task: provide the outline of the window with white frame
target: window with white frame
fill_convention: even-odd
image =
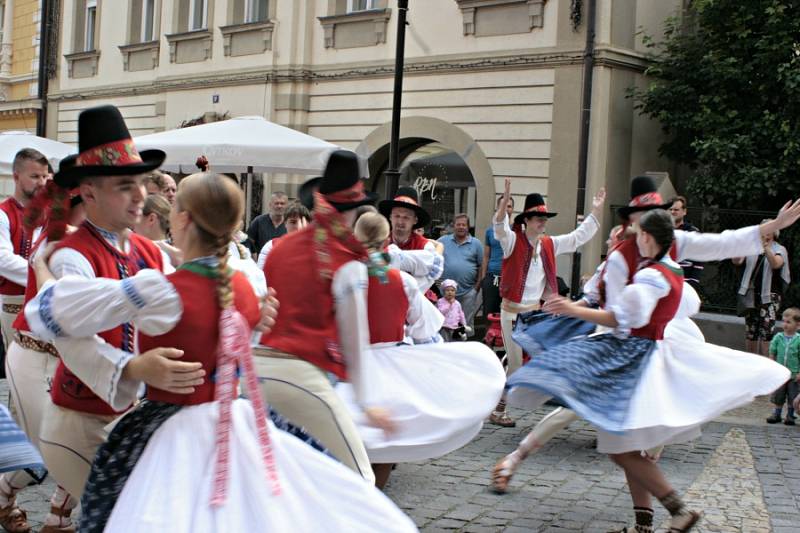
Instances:
[[[90,51],[95,50],[95,36],[96,28],[97,6],[97,0],[86,0],[85,15],[85,28],[84,51]]]
[[[207,20],[208,0],[190,0],[189,9],[189,13],[188,28],[190,31],[203,29],[207,28]]]
[[[351,13],[355,12],[371,10],[375,8],[375,0],[347,0],[347,13]]]
[[[268,11],[268,0],[245,0],[245,18],[244,22],[247,23],[266,21],[268,17],[267,15]]]
[[[154,28],[155,14],[155,4],[156,0],[142,0],[141,28],[140,37],[140,42],[145,43],[155,40]]]

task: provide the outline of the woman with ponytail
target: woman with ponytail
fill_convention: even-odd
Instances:
[[[553,397],[598,427],[598,451],[608,454],[625,472],[634,502],[636,525],[625,531],[643,533],[654,532],[651,497],[657,498],[671,515],[670,531],[674,533],[689,531],[700,520],[701,513],[688,509],[656,464],[641,451],[672,443],[690,440],[699,435],[700,425],[726,411],[748,403],[757,395],[768,393],[788,378],[788,370],[775,363],[753,355],[709,344],[689,336],[664,336],[664,330],[678,312],[684,285],[682,270],[668,254],[675,238],[671,218],[664,209],[652,209],[639,218],[636,241],[639,253],[645,260],[615,303],[602,310],[590,309],[564,298],[554,298],[545,303],[545,311],[558,315],[567,315],[611,328],[615,331],[563,343],[539,355],[508,379],[509,397],[513,404],[532,408]],[[524,440],[519,448],[497,466],[494,477],[509,479],[509,473],[529,452]]]
[[[152,269],[122,280],[66,278],[46,283],[25,314],[40,321],[43,308],[58,315],[62,335],[85,337],[118,324],[131,322],[138,330],[137,351],[141,353],[155,346],[173,346],[184,363],[200,363],[204,377],[197,379],[194,371],[161,386],[148,386],[145,399],[119,421],[104,445],[99,449],[82,499],[81,532],[172,532],[185,533],[228,531],[413,531],[413,524],[389,500],[339,463],[273,426],[268,419],[253,369],[250,339],[253,328],[262,323],[270,324],[272,315],[259,310],[260,301],[246,277],[228,266],[228,245],[243,213],[243,197],[235,183],[223,176],[201,173],[182,179],[169,219],[175,243],[183,252],[184,262],[175,273],[166,276]],[[115,392],[123,403],[133,400],[139,383],[158,370],[152,359],[136,355],[123,367]],[[249,399],[237,399],[237,386],[240,376]]]
[[[377,486],[382,488],[389,477],[392,463],[422,460],[444,455],[463,446],[475,437],[502,393],[505,375],[493,351],[481,343],[473,342],[452,344],[434,343],[444,318],[423,295],[412,276],[388,265],[388,257],[384,252],[389,235],[389,224],[385,217],[377,213],[366,213],[357,220],[353,233],[369,252],[366,262],[352,261],[342,267],[342,275],[361,281],[355,285],[363,288],[362,297],[369,337],[360,371],[359,384],[340,383],[336,389],[348,406],[357,424],[375,473]],[[362,404],[383,410],[392,421],[390,427],[378,428],[371,424]],[[409,338],[417,344],[403,344],[404,338]],[[355,394],[356,385],[362,389]]]

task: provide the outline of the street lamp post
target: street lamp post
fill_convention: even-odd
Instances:
[[[384,171],[385,183],[385,198],[389,199],[393,197],[398,187],[400,174],[399,169],[399,147],[400,115],[402,104],[402,93],[404,58],[405,30],[407,23],[406,19],[408,8],[408,0],[398,0],[398,11],[396,45],[395,69],[391,131],[388,168]]]

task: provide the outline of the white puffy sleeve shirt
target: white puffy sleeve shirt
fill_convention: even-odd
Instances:
[[[433,241],[428,241],[423,250],[402,250],[394,244],[389,245],[387,249],[390,259],[391,266],[409,274],[415,278],[421,292],[425,293],[442,274],[444,269],[444,257],[437,252]]]
[[[677,261],[689,260],[702,261],[710,261],[728,259],[734,257],[757,254],[761,253],[762,247],[759,226],[750,226],[734,230],[727,230],[717,234],[711,233],[689,232],[675,229],[675,237],[677,249]],[[616,251],[611,253],[607,259],[607,267],[604,276],[607,306],[613,305],[627,284],[629,275],[627,263],[621,253]]]

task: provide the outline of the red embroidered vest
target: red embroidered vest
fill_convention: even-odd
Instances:
[[[371,344],[386,342],[401,342],[405,335],[405,326],[409,303],[403,284],[402,276],[399,270],[389,269],[386,273],[388,278],[387,283],[382,283],[378,276],[370,276],[368,288],[368,319]]]
[[[631,335],[656,340],[661,340],[664,336],[664,331],[667,325],[674,317],[678,310],[681,301],[684,279],[681,269],[673,269],[662,263],[657,263],[649,265],[643,268],[652,268],[657,270],[663,274],[671,288],[670,292],[659,300],[651,316],[649,323],[642,327],[631,330]]]
[[[611,249],[609,252],[608,257],[614,252],[619,252],[622,256],[628,269],[628,275],[627,284],[632,283],[634,277],[643,259],[639,253],[635,235],[631,235]],[[605,307],[606,297],[605,273],[608,265],[607,260],[601,272],[599,288],[600,296],[600,303],[601,307]],[[673,241],[669,254],[674,261],[677,261],[677,241]]]
[[[401,250],[423,250],[425,246],[429,240],[426,238],[414,232],[412,232],[411,236],[407,242],[403,244],[396,243],[393,238],[390,238],[390,244],[394,244],[398,246]]]
[[[56,244],[56,249],[71,248],[83,255],[91,265],[97,277],[119,280],[133,275],[141,269],[148,268],[163,270],[162,255],[159,248],[151,241],[132,233],[129,235],[130,253],[126,255],[113,248],[92,226],[85,222],[80,228]],[[65,366],[62,359],[57,367],[51,388],[51,397],[54,404],[76,411],[100,415],[113,415],[118,413],[96,395]],[[133,352],[133,328],[131,324],[125,324],[98,334],[113,347]]]
[[[31,236],[27,235],[23,230],[23,215],[24,209],[15,198],[9,197],[0,204],[0,209],[7,215],[10,229],[10,236],[13,248],[13,253],[20,256],[25,259],[29,258],[31,247]],[[25,294],[25,287],[24,287],[4,278],[0,278],[0,295],[21,295]]]
[[[261,344],[286,353],[292,354],[342,378],[346,378],[345,362],[339,350],[338,334],[330,279],[322,279],[313,256],[315,252],[314,232],[319,228],[313,223],[304,229],[285,235],[268,256],[264,271],[270,286],[275,289],[280,300],[280,308],[275,324],[270,332],[261,337]],[[344,263],[361,258],[335,240],[328,240],[329,266],[333,275]]]
[[[147,387],[147,399],[181,405],[194,405],[214,401],[215,384],[212,380],[217,366],[217,348],[219,341],[219,319],[221,312],[218,301],[216,280],[190,270],[182,268],[167,277],[173,285],[182,301],[183,311],[180,320],[172,330],[165,334],[152,337],[139,333],[139,353],[160,347],[173,347],[185,351],[181,361],[190,362],[201,362],[206,373],[204,384],[195,387],[193,394],[183,395],[175,394],[151,387]],[[240,272],[235,272],[232,277],[232,286],[234,297],[234,306],[245,318],[252,329],[260,319],[259,301],[245,275]]]
[[[509,257],[503,259],[500,286],[500,293],[503,298],[515,303],[521,303],[525,287],[526,280],[533,256],[534,250],[527,237],[521,229],[515,228],[516,239],[512,253]],[[556,275],[555,253],[552,238],[548,236],[541,236],[539,240],[541,244],[540,255],[545,274],[545,288],[544,294],[558,294],[558,286]]]

